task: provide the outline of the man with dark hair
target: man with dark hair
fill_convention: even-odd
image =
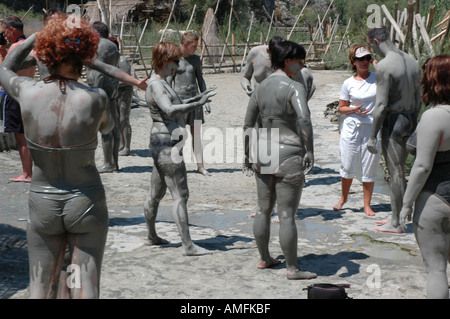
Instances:
[[[99,21],[97,21],[92,24],[92,25],[95,30],[99,33],[102,38],[108,39],[109,35],[109,30],[108,26],[104,23]]]
[[[381,129],[382,152],[388,168],[390,180],[390,197],[392,209],[392,219],[379,222],[380,226],[374,228],[379,231],[398,233],[402,232],[399,226],[399,216],[402,205],[402,201],[406,186],[404,165],[407,158],[406,141],[416,128],[418,114],[421,106],[420,75],[420,69],[416,60],[412,57],[399,49],[391,42],[389,32],[386,27],[371,29],[368,34],[367,41],[376,53],[385,58],[377,64],[376,73],[376,84],[377,88],[372,130],[367,149],[372,153],[377,153],[376,143],[377,135]]]
[[[20,105],[13,99],[10,96],[6,95],[4,101],[3,110],[4,132],[14,133],[14,135],[21,160],[23,173],[14,178],[10,178],[10,181],[17,182],[31,182],[32,170],[32,161],[30,153],[28,149],[24,133],[24,129],[21,114]],[[0,45],[0,63],[2,63],[5,57],[21,44],[26,38],[23,32],[23,22],[17,17],[11,16],[4,19],[2,23],[2,28],[4,36],[11,45],[7,51],[7,44]],[[35,71],[35,67],[31,67],[17,72],[20,76],[27,76],[33,78]]]
[[[102,143],[104,158],[104,164],[97,169],[101,173],[107,173],[119,170],[118,157],[120,142],[120,128],[118,105],[118,88],[119,82],[100,72],[89,68],[86,75],[88,85],[104,89],[109,97],[109,107],[114,119],[115,127],[111,132],[102,136]],[[93,23],[93,28],[98,32],[101,37],[97,52],[97,59],[104,63],[118,67],[119,68],[120,54],[116,45],[108,39],[109,34],[109,30],[105,23],[98,21]]]

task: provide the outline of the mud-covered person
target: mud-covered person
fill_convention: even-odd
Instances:
[[[68,246],[71,258],[71,264],[79,267],[80,286],[70,287],[71,298],[99,298],[101,268],[108,227],[108,215],[104,189],[95,164],[95,153],[98,133],[107,134],[114,125],[108,107],[108,97],[102,89],[90,87],[78,82],[84,61],[94,58],[99,41],[98,33],[84,20],[80,20],[81,28],[73,28],[67,27],[65,18],[54,18],[40,33],[31,36],[12,52],[0,66],[0,80],[9,94],[20,103],[27,141],[35,166],[30,188],[29,201],[29,217],[27,227],[27,240],[29,257],[30,291],[30,298],[56,298],[64,256]],[[52,75],[44,81],[39,81],[16,74],[16,69],[32,50],[33,46],[40,61],[44,61]]]
[[[168,187],[173,200],[173,216],[181,237],[183,254],[188,256],[209,254],[209,251],[196,245],[192,241],[189,230],[187,203],[189,195],[186,167],[182,155],[182,148],[187,137],[187,132],[185,126],[185,114],[210,102],[210,97],[215,95],[214,86],[187,100],[182,100],[167,82],[168,77],[173,76],[178,68],[179,62],[183,54],[181,49],[178,45],[168,42],[160,42],[154,47],[152,55],[152,66],[155,71],[149,80],[146,92],[146,99],[153,122],[150,140],[150,152],[154,162],[149,193],[144,205],[144,210],[148,231],[148,245],[155,245],[169,243],[157,235],[155,226],[159,203],[164,196]]]

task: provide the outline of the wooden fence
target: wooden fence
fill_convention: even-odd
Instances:
[[[246,56],[252,47],[268,43],[270,34],[280,35],[288,39],[296,32],[303,32],[310,40],[301,42],[307,52],[306,61],[322,64],[327,55],[331,52],[335,55],[352,45],[348,33],[351,23],[350,19],[346,25],[340,25],[338,14],[332,21],[331,13],[334,0],[331,1],[324,15],[318,17],[316,25],[312,26],[301,22],[304,10],[309,3],[309,0],[305,4],[296,18],[295,24],[290,27],[280,27],[275,23],[273,14],[265,13],[270,20],[268,30],[260,31],[260,41],[251,43],[249,39],[255,25],[253,15],[246,33],[233,7],[233,0],[222,0],[230,3],[228,27],[226,32],[222,31],[223,28],[218,28],[218,43],[212,44],[207,42],[209,27],[204,25],[201,30],[192,30],[201,36],[199,51],[205,69],[212,69],[216,72],[227,71],[239,72],[245,64]],[[383,16],[383,24],[390,28],[393,42],[401,49],[411,54],[418,60],[425,57],[430,57],[442,51],[448,38],[450,22],[450,12],[440,21],[434,21],[435,6],[431,6],[426,17],[422,17],[419,13],[419,1],[409,1],[408,6],[401,11],[398,7],[398,1],[390,11],[385,5],[380,5]],[[121,40],[133,38],[135,42],[124,46],[123,50],[137,66],[136,71],[143,71],[148,75],[152,70],[148,67],[151,63],[151,57],[146,57],[142,55],[143,50],[151,50],[154,45],[141,43],[142,38],[148,24],[147,20],[140,34],[126,34],[122,32],[127,22],[122,20],[119,36]],[[175,0],[165,28],[161,32],[161,41],[174,32],[181,34],[190,28],[195,12],[195,6],[191,14],[190,20],[186,30],[180,30],[173,13],[177,0]],[[241,33],[240,38],[247,39],[245,43],[236,43],[235,34],[231,34],[231,25],[237,26]],[[215,17],[220,0],[218,0],[211,23],[219,25]],[[170,22],[176,25],[176,30],[168,29]]]
[[[160,42],[175,33],[181,38],[182,33],[188,30],[196,32],[200,37],[199,49],[198,53],[202,59],[204,69],[212,69],[216,72],[226,71],[239,72],[244,65],[248,53],[252,47],[268,43],[270,34],[280,35],[289,40],[294,33],[302,32],[311,40],[300,42],[307,51],[306,61],[322,63],[325,56],[330,50],[331,46],[338,45],[338,51],[348,47],[350,43],[347,32],[351,21],[345,27],[344,35],[339,39],[335,40],[340,26],[338,22],[339,16],[332,21],[330,14],[334,0],[332,0],[326,12],[322,17],[318,16],[317,25],[297,26],[303,16],[303,12],[309,3],[309,0],[304,5],[297,17],[294,25],[289,27],[280,27],[275,23],[274,16],[265,12],[270,21],[267,31],[259,30],[260,36],[259,42],[250,42],[251,35],[254,30],[255,22],[254,15],[251,18],[247,33],[239,20],[238,16],[234,10],[233,0],[229,0],[230,8],[227,32],[225,34],[219,26],[217,34],[218,43],[212,44],[208,42],[209,31],[212,24],[218,24],[216,15],[220,0],[218,1],[209,25],[204,24],[201,30],[196,30],[191,28],[196,9],[195,5],[192,11],[189,22],[185,30],[180,30],[173,13],[177,0],[175,0],[164,30],[160,30]],[[151,51],[155,45],[141,43],[149,21],[147,19],[139,35],[133,28],[133,24],[123,18],[120,24],[115,26],[120,42],[124,44],[121,48],[122,52],[135,64],[135,72],[145,72],[147,77],[150,73],[151,57],[142,55],[144,51]],[[241,33],[240,37],[246,39],[246,43],[236,43],[236,35],[231,33],[231,25],[237,26]],[[171,22],[176,26],[176,30],[168,28]]]

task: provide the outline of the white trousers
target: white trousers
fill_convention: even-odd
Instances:
[[[372,124],[370,123],[362,123],[349,119],[342,124],[339,147],[341,159],[341,163],[340,174],[342,178],[351,179],[355,177],[355,172],[361,163],[362,175],[362,182],[375,182],[377,176],[377,172],[381,154],[379,139],[377,137],[377,154],[373,154],[368,151],[367,146],[371,132]]]

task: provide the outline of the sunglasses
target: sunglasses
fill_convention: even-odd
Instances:
[[[362,61],[370,61],[372,60],[372,56],[371,55],[367,55],[359,58],[355,58],[355,60]]]

